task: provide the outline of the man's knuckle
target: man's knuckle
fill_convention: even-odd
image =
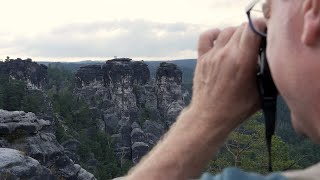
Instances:
[[[218,29],[210,29],[212,30],[208,30],[206,31],[201,33],[199,37],[199,40],[207,39],[211,37],[213,33],[214,34],[217,34],[221,31]]]
[[[220,33],[218,38],[217,41],[222,42],[223,42],[227,39],[231,39],[230,38],[234,33],[236,30],[236,28],[234,27],[229,27],[225,29]]]

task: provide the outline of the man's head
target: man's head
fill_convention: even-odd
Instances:
[[[268,40],[267,55],[274,80],[281,94],[286,101],[291,111],[293,125],[296,131],[305,134],[315,141],[320,142],[320,0],[267,0],[267,4],[264,9],[267,18],[268,34]]]

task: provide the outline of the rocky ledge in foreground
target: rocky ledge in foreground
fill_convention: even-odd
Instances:
[[[64,149],[57,141],[55,135],[46,130],[50,125],[50,121],[39,119],[32,113],[27,113],[20,111],[16,111],[12,112],[3,110],[0,109],[0,179],[30,179],[35,180],[58,179],[87,180],[93,180],[97,179],[93,175],[82,168],[77,164],[76,164],[64,153]]]

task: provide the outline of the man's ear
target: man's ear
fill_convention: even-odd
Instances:
[[[303,3],[303,13],[304,17],[303,28],[301,39],[304,44],[308,46],[313,46],[317,45],[320,41],[320,0],[305,0]]]

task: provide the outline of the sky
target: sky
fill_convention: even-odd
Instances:
[[[12,58],[31,58],[36,61],[70,61],[93,60],[105,60],[115,57],[127,57],[139,60],[167,60],[196,58],[197,40],[201,32],[211,28],[221,28],[240,25],[243,21],[247,21],[244,10],[250,0],[0,0],[1,7],[0,16],[0,59],[4,59],[8,56]]]

